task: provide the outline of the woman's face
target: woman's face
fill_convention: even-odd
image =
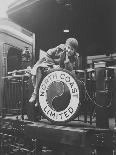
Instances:
[[[74,55],[75,51],[75,49],[69,45],[66,45],[66,53],[69,57],[73,55]]]

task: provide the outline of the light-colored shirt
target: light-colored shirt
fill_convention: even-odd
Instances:
[[[32,75],[36,75],[37,68],[40,67],[46,68],[51,66],[58,65],[62,67],[60,68],[64,68],[68,70],[72,71],[74,66],[74,62],[66,62],[66,64],[64,64],[65,60],[65,54],[64,52],[65,48],[65,44],[60,44],[60,45],[54,48],[48,50],[47,53],[43,58],[38,60],[32,69],[31,72]],[[63,63],[63,65],[60,64]]]

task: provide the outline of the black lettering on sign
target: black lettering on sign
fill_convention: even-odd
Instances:
[[[58,114],[61,116],[61,120],[62,118],[63,113]]]
[[[61,74],[60,77],[62,79],[64,79],[65,74]]]
[[[73,87],[74,83],[73,81],[71,84],[70,82],[71,89]]]
[[[51,115],[54,119],[55,117],[55,112],[52,112],[51,110],[50,117]]]
[[[76,93],[77,92],[77,88],[73,88],[72,91],[72,93]]]
[[[58,118],[58,114],[56,112],[56,121]]]
[[[68,75],[65,79],[66,82],[70,82],[70,77]]]
[[[66,118],[69,117],[69,113],[68,115],[67,111],[65,111],[64,114]]]
[[[46,109],[47,109],[47,105],[43,110],[46,112],[47,112]]]
[[[44,84],[41,86],[44,91],[46,89],[46,85]]]
[[[51,82],[52,80],[51,75],[48,76],[48,77],[50,80]]]
[[[71,107],[69,107],[68,110],[72,115],[73,112],[73,108]]]
[[[47,113],[48,114],[51,110],[48,110]]]
[[[53,74],[53,79],[57,79],[57,74]]]
[[[44,96],[45,92],[40,92],[40,96]]]
[[[45,81],[46,85],[49,81],[47,78]]]

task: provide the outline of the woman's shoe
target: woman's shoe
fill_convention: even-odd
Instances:
[[[32,95],[29,101],[30,102],[34,102],[36,99],[36,94],[34,93],[32,93]]]

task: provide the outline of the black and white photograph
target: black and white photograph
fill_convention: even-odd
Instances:
[[[116,0],[0,0],[0,155],[116,155]]]

